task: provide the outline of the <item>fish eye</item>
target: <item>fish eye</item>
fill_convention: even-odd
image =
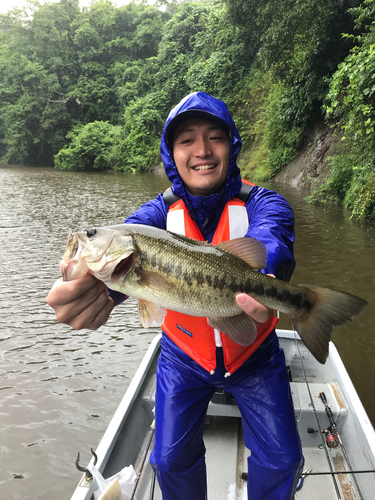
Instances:
[[[97,235],[97,230],[95,229],[89,229],[87,232],[87,237],[91,237],[95,235],[96,233]]]

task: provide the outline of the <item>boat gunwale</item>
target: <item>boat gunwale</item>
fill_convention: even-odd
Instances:
[[[130,383],[105,432],[96,450],[97,460],[95,467],[102,474],[107,464],[118,438],[136,399],[147,376],[149,368],[152,364],[160,346],[160,341],[162,333],[156,335],[150,344],[135,374]],[[89,485],[81,486],[82,478],[79,484],[70,500],[78,500],[90,498],[93,492],[93,480]],[[87,465],[89,467],[94,465],[94,456]]]

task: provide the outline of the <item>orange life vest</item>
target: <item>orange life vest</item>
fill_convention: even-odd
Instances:
[[[240,346],[233,341],[223,333],[216,330],[216,338],[214,329],[208,325],[207,318],[191,316],[168,310],[163,322],[162,329],[182,350],[209,372],[213,372],[216,367],[216,358],[217,336],[220,335],[221,345],[223,349],[225,367],[230,375],[241,366],[273,330],[279,320],[272,315],[268,321],[258,326],[257,331],[257,338],[251,346]],[[234,197],[226,204],[211,243],[215,244],[245,235],[249,224],[245,202]],[[183,200],[179,199],[170,206],[167,219],[167,229],[197,240],[204,241],[204,237],[194,220],[189,216],[187,208]]]

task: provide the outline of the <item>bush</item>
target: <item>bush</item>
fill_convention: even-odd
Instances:
[[[118,142],[121,127],[112,125],[107,122],[96,121],[83,126],[82,128],[71,131],[66,137],[72,140],[70,144],[62,149],[55,157],[55,167],[61,170],[75,170],[84,171],[97,170],[102,171],[111,169],[112,149],[115,143]]]

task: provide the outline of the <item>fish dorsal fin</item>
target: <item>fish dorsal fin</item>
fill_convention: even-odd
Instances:
[[[166,313],[166,309],[152,302],[142,299],[138,299],[138,314],[144,328],[149,328],[153,321],[158,322],[156,323],[161,324]]]
[[[150,288],[157,291],[165,291],[171,289],[172,285],[168,280],[159,274],[151,271],[141,270],[139,273],[139,283],[142,285]]]
[[[247,263],[252,268],[257,270],[266,268],[267,252],[265,245],[260,241],[250,237],[242,237],[220,243],[214,246],[229,253],[239,258]]]
[[[255,340],[257,336],[257,328],[253,319],[243,312],[236,316],[228,317],[221,317],[209,318],[211,325],[224,333],[232,340],[236,343],[243,346],[251,345]]]

